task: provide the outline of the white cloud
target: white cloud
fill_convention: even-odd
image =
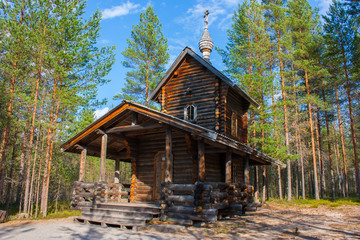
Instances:
[[[210,14],[208,20],[209,20],[210,34],[211,36],[211,28],[216,28],[222,31],[230,27],[231,23],[231,18],[235,9],[236,9],[238,4],[242,2],[242,0],[225,0],[221,1],[217,0],[197,0],[195,4],[187,10],[186,15],[181,17],[176,20],[179,24],[183,25],[185,29],[190,30],[195,34],[193,34],[194,38],[190,41],[201,39],[200,38],[204,28],[204,20],[203,16],[205,11],[209,10]]]
[[[103,39],[98,42],[101,44],[108,44],[111,42],[109,41],[111,40]]]
[[[135,13],[138,12],[140,5],[141,4],[135,4],[129,1],[118,6],[115,6],[111,8],[105,9],[102,12],[102,19],[114,18],[117,17],[127,15],[131,13]]]
[[[95,119],[99,119],[101,117],[109,111],[109,108],[108,107],[104,107],[106,108],[96,110],[94,113],[95,117]]]
[[[316,0],[317,4],[318,2],[319,10],[319,14],[321,15],[325,15],[328,10],[330,5],[332,4],[332,0]]]

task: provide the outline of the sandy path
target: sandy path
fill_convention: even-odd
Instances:
[[[175,227],[178,233],[169,233],[175,229],[165,230],[146,230],[137,232],[112,228],[101,228],[100,226],[75,223],[70,219],[39,220],[33,221],[16,221],[0,224],[0,239],[24,239],[28,240],[35,239],[140,239],[148,240],[153,239],[360,239],[360,206],[352,206],[340,207],[333,209],[327,207],[311,208],[286,207],[272,203],[255,213],[251,213],[246,216],[238,217],[212,223],[202,227]]]

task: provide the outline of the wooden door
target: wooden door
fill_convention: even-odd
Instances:
[[[160,193],[161,183],[165,181],[165,152],[162,151],[155,154],[154,159],[154,175],[153,194],[153,201],[160,200]]]

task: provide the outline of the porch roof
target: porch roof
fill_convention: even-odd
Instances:
[[[132,112],[138,113],[150,120],[146,126],[133,126],[133,128],[141,128],[146,131],[153,127],[154,128],[163,128],[167,125],[186,132],[198,137],[203,138],[208,145],[215,145],[221,148],[230,147],[234,153],[243,154],[247,154],[251,160],[263,165],[274,164],[285,168],[285,164],[253,148],[228,137],[208,129],[192,123],[167,114],[150,108],[132,101],[124,100],[122,103],[94,122],[70,139],[61,145],[61,150],[66,152],[81,153],[77,145],[87,145],[100,137],[95,133],[99,130],[106,133],[112,133],[111,129],[115,126],[119,128],[131,125],[131,122],[123,120]],[[117,143],[114,140],[114,144],[119,144],[118,146],[114,146],[114,149],[122,149],[121,142]],[[114,138],[123,139],[122,135],[114,135],[113,133]],[[119,152],[113,154],[114,156],[121,153]],[[116,125],[120,122],[124,123],[121,125]],[[112,155],[111,151],[107,154]]]

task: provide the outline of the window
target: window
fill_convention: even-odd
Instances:
[[[237,135],[238,131],[238,123],[237,114],[234,112],[233,111],[231,118],[231,135],[233,135],[233,136],[237,137],[238,133]]]
[[[184,119],[191,122],[196,122],[197,118],[197,107],[192,104],[188,105],[187,105],[184,110]]]

